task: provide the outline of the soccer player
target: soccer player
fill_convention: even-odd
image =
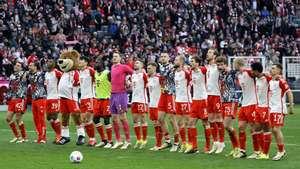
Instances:
[[[111,74],[109,70],[105,70],[105,68],[102,60],[96,60],[95,69],[96,70],[95,77],[96,88],[95,93],[96,95],[94,107],[94,115],[93,120],[97,130],[100,135],[101,139],[100,143],[96,145],[96,147],[100,147],[104,146],[104,148],[110,148],[113,146],[112,135],[112,126],[110,122],[111,113],[110,112],[110,102],[109,100],[111,96]],[[104,119],[104,123],[106,130],[107,138],[105,135],[104,131],[104,127],[100,119],[102,118]]]
[[[60,100],[60,111],[62,114],[62,125],[61,138],[58,144],[63,145],[70,142],[69,121],[70,115],[71,115],[76,126],[77,134],[78,138],[77,139],[76,145],[83,145],[85,142],[85,133],[83,125],[82,127],[82,122],[80,110],[78,104],[78,98],[79,84],[80,82],[79,77],[79,73],[76,67],[71,70],[70,62],[66,59],[59,59],[58,62],[60,69],[64,72],[59,82],[58,89]],[[80,57],[80,55],[77,51],[73,50],[67,50],[62,52],[61,58],[70,58],[75,56]]]
[[[138,148],[139,147],[140,149],[144,148],[147,143],[147,129],[148,125],[146,119],[146,117],[148,99],[146,87],[147,87],[148,79],[147,75],[143,69],[143,63],[140,61],[135,61],[134,66],[134,71],[131,78],[132,88],[132,100],[131,111],[133,119],[134,125],[134,129],[137,140],[136,145],[135,143],[134,148]],[[142,131],[142,139],[141,136],[141,129]]]
[[[121,149],[126,149],[131,145],[130,140],[130,130],[128,122],[126,115],[128,107],[128,98],[126,90],[125,91],[126,77],[128,75],[132,75],[133,71],[129,66],[121,64],[121,57],[119,53],[115,52],[112,59],[113,64],[111,70],[111,79],[112,91],[110,103],[110,110],[112,114],[113,118],[113,126],[115,134],[116,142],[112,148],[112,149],[116,149],[122,146]],[[126,141],[125,140],[124,145],[121,140],[120,132],[119,127],[119,120],[122,123]]]
[[[158,151],[160,148],[162,144],[162,132],[160,124],[158,120],[158,108],[159,100],[161,96],[161,80],[160,76],[156,73],[156,70],[158,66],[156,63],[152,62],[150,63],[148,63],[147,70],[148,76],[148,80],[149,100],[149,119],[153,122],[155,134],[156,142],[155,146],[150,149],[150,150],[154,151]]]
[[[278,151],[276,155],[274,156],[272,160],[277,161],[283,159],[287,154],[284,147],[284,138],[281,129],[284,125],[285,109],[286,111],[285,100],[285,95],[288,95],[289,107],[288,111],[290,115],[294,113],[294,108],[293,95],[286,81],[282,78],[281,79],[282,73],[282,66],[278,64],[274,64],[271,69],[270,74],[271,72],[272,79],[270,82],[270,99],[269,103],[270,109],[270,120],[273,134],[277,143]]]
[[[177,56],[175,59],[174,63],[175,73],[175,85],[176,89],[175,92],[175,96],[176,112],[179,131],[182,143],[179,152],[183,152],[185,151],[187,147],[186,142],[186,128],[188,124],[190,112],[190,105],[191,101],[190,88],[191,76],[189,72],[185,69],[184,68],[184,56]]]
[[[256,107],[257,103],[256,93],[256,89],[254,76],[251,70],[244,67],[244,61],[242,58],[238,58],[234,60],[234,69],[239,72],[238,73],[237,75],[239,84],[241,86],[243,99],[242,101],[242,105],[239,111],[238,118],[239,135],[240,153],[236,154],[233,158],[244,158],[247,156],[246,153],[246,131],[245,131],[248,124],[250,125],[252,135],[252,139],[254,151],[254,153],[247,158],[254,159],[257,157],[259,153],[259,149],[256,149],[258,144],[258,134],[254,132],[255,112]]]
[[[208,119],[210,123],[211,131],[211,133],[213,137],[213,144],[212,148],[209,152],[209,154],[216,153],[218,154],[222,152],[225,147],[224,140],[224,127],[222,114],[220,110],[221,106],[221,102],[219,86],[218,85],[219,73],[215,60],[217,53],[216,49],[212,48],[208,50],[207,55],[207,59],[208,63],[207,68],[208,70],[206,76],[207,74],[207,90],[208,96],[207,101],[208,105],[207,109],[208,113]],[[219,141],[218,138],[218,134],[219,136]]]
[[[239,144],[237,135],[234,126],[233,128],[234,120],[235,120],[238,107],[238,99],[236,91],[237,89],[237,82],[236,71],[232,70],[229,69],[227,65],[227,59],[221,56],[216,58],[216,62],[220,73],[219,79],[219,83],[221,95],[221,99],[222,105],[221,110],[224,117],[224,126],[230,138],[233,150],[230,152],[228,156],[236,156],[239,152]]]
[[[95,146],[97,142],[96,143],[95,134],[95,130],[93,120],[93,105],[95,93],[94,88],[95,76],[95,72],[93,68],[89,66],[88,65],[89,61],[88,57],[83,56],[80,60],[79,65],[79,69],[80,69],[79,73],[80,85],[81,96],[80,101],[80,110],[83,115],[83,121],[85,124],[85,129],[89,139],[88,145],[91,146]]]
[[[61,135],[61,126],[60,121],[58,117],[59,109],[60,108],[58,94],[58,83],[62,75],[62,72],[61,72],[54,67],[56,67],[56,63],[54,59],[48,59],[47,64],[48,72],[46,72],[45,77],[45,81],[47,94],[46,107],[46,113],[47,119],[50,123],[52,128],[56,134],[56,138],[53,143],[57,143],[60,139]]]
[[[256,78],[256,89],[257,93],[256,94],[258,103],[255,112],[255,120],[254,129],[258,136],[258,143],[260,144],[257,144],[255,149],[259,149],[260,147],[261,152],[258,156],[257,159],[267,159],[269,158],[268,153],[271,142],[271,138],[270,123],[269,118],[270,120],[269,109],[269,84],[272,79],[272,77],[264,74],[263,71],[263,67],[261,63],[259,62],[255,62],[251,64],[251,67],[253,74]]]
[[[28,142],[27,136],[24,123],[22,119],[23,115],[26,111],[26,105],[25,96],[26,98],[27,84],[26,73],[27,72],[23,71],[22,63],[16,62],[14,66],[14,72],[9,78],[9,87],[7,95],[8,103],[8,111],[6,116],[6,120],[10,127],[14,135],[14,138],[9,142],[12,143],[19,143]],[[22,137],[20,137],[15,123],[13,120],[14,115],[15,116],[16,122],[19,127],[21,134]]]
[[[198,119],[202,119],[202,124],[204,128],[205,137],[206,143],[205,142],[204,152],[209,152],[210,148],[210,126],[208,121],[207,106],[207,94],[206,75],[207,71],[206,67],[201,67],[201,60],[200,58],[195,56],[191,58],[190,62],[192,70],[192,78],[193,96],[191,108],[191,112],[189,122],[188,135],[189,145],[185,152],[186,153],[196,153],[198,152],[197,135],[197,130],[196,126]]]
[[[32,93],[32,108],[33,118],[35,126],[38,136],[38,138],[36,142],[39,144],[45,144],[46,142],[46,124],[45,120],[46,104],[46,96],[45,77],[45,73],[40,71],[40,65],[38,61],[34,61],[29,64],[28,69],[29,67],[29,73],[27,78],[28,82],[30,85]]]
[[[159,113],[159,122],[162,129],[163,134],[165,138],[165,143],[161,146],[160,150],[165,149],[171,147],[170,151],[173,152],[177,151],[179,147],[179,134],[178,125],[176,120],[175,109],[175,103],[174,99],[175,91],[175,83],[174,79],[175,75],[173,66],[174,65],[170,64],[170,58],[168,53],[164,52],[160,54],[160,60],[161,64],[159,66],[159,72],[162,79],[162,89],[161,87],[162,93],[159,102],[159,107],[158,105]],[[169,117],[171,125],[173,129],[174,138],[174,142],[173,146],[172,146],[167,126],[166,119],[167,115]]]

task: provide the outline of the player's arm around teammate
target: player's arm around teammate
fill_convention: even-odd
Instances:
[[[14,135],[14,138],[9,142],[12,143],[21,143],[26,142],[28,141],[24,123],[23,120],[23,115],[26,111],[26,101],[25,101],[27,85],[26,72],[23,71],[23,67],[22,63],[16,62],[14,65],[14,72],[9,78],[9,88],[7,96],[8,104],[8,111],[6,116],[6,120]],[[17,124],[19,127],[21,134],[21,138],[18,132],[17,127],[14,121],[13,122],[14,115]]]

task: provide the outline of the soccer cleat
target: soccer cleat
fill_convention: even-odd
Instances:
[[[222,153],[225,147],[225,144],[223,143],[219,143],[217,147],[217,151],[216,149],[215,154],[219,154]]]
[[[104,147],[106,145],[105,142],[101,141],[101,142],[95,145],[95,147]]]
[[[142,143],[142,140],[137,140],[133,148],[135,149],[139,147]]]
[[[71,141],[69,137],[61,137],[61,138],[57,144],[60,145],[64,145],[70,142]]]
[[[251,155],[246,158],[248,159],[256,159],[260,153],[259,151],[255,151],[255,152],[251,154]]]
[[[217,150],[219,142],[218,144],[218,142],[214,142],[212,148],[208,153],[208,154],[212,154],[213,153]]]
[[[37,143],[40,144],[46,144],[46,140],[41,140]]]
[[[112,148],[113,144],[114,143],[108,143],[103,147],[106,149]]]
[[[10,143],[14,143],[18,141],[20,139],[16,137],[9,141]]]
[[[80,146],[81,145],[85,144],[85,137],[81,135],[80,135],[77,140],[76,145]]]
[[[283,159],[287,156],[287,154],[284,150],[283,152],[277,152],[276,156],[275,156],[271,159],[274,161],[279,161]]]
[[[238,153],[234,154],[233,155],[234,158],[243,158],[247,157],[247,155],[245,151],[239,151]]]
[[[20,138],[19,137],[18,141],[15,142],[18,144],[20,144],[28,142],[28,139]]]
[[[61,138],[61,135],[56,135],[56,137],[54,141],[51,143],[56,144],[60,141]]]
[[[110,148],[112,149],[116,149],[122,146],[124,144],[121,142],[117,142]]]
[[[170,150],[170,152],[177,152],[180,146],[178,145],[180,144],[174,144]]]
[[[180,147],[178,152],[180,153],[184,153],[187,147],[187,145],[186,144],[182,144]]]
[[[260,153],[257,157],[256,159],[259,160],[268,160],[269,159],[269,155],[262,153]]]
[[[165,142],[165,144],[164,142],[160,148],[160,150],[164,150],[165,149],[173,147],[172,146],[172,144],[167,142]]]
[[[124,145],[120,148],[123,150],[129,149],[127,148],[132,144],[129,142],[125,141]]]
[[[88,143],[88,146],[93,147],[98,143],[96,141],[95,138],[91,138]]]
[[[232,150],[231,149],[230,153],[229,153],[224,156],[228,157],[232,157],[231,156],[233,157],[238,155],[240,151],[239,148],[236,148]]]
[[[160,147],[155,146],[149,149],[151,151],[159,151],[160,149]]]
[[[188,153],[193,150],[193,149],[192,145],[188,144],[186,144],[184,153]]]
[[[188,152],[186,153],[189,154],[196,154],[200,152],[196,149],[193,149]]]
[[[147,140],[143,140],[145,141],[141,141],[141,143],[139,149],[141,149],[145,148],[146,144],[147,144]]]

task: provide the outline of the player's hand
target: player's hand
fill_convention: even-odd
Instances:
[[[295,114],[294,113],[294,105],[290,104],[288,108],[288,113],[291,115]]]

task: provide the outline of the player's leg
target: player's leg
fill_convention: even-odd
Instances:
[[[198,119],[193,117],[191,117],[189,118],[188,127],[188,145],[185,151],[185,153],[193,153],[197,152],[198,147],[197,142],[197,131],[196,124]]]
[[[158,111],[158,120],[160,128],[161,134],[164,136],[165,140],[165,144],[164,142],[160,148],[161,150],[164,149],[172,147],[170,136],[168,129],[168,126],[166,120],[167,115],[166,113],[162,111]]]
[[[101,121],[101,117],[103,117],[103,112],[104,108],[106,108],[107,107],[103,107],[102,102],[103,104],[102,100],[94,100],[93,111],[93,121],[98,133],[99,133],[101,141],[100,140],[100,144],[99,142],[95,147],[102,147],[106,145],[107,141],[107,140],[104,133],[104,126],[102,122]]]
[[[189,123],[188,124],[189,120],[189,115],[186,113],[185,112],[183,116],[182,114],[182,123],[183,124],[179,125],[180,131],[179,129],[181,138],[182,141],[182,144],[180,148],[179,152],[185,152],[185,151],[188,146],[187,147],[186,136],[186,130]]]
[[[140,117],[142,132],[142,142],[140,146],[140,149],[143,149],[146,145],[147,144],[148,124],[146,118],[146,114],[144,111],[141,115],[140,113]]]
[[[46,142],[46,115],[45,117],[46,109],[46,100],[44,99],[38,99],[37,101],[36,99],[35,105],[36,103],[36,107],[38,122],[38,129],[40,130],[39,132],[40,134],[39,139],[40,137],[40,142],[38,143],[45,144]]]
[[[62,120],[61,135],[62,136],[60,140],[57,144],[62,145],[66,144],[66,143],[70,142],[70,137],[69,126],[69,122],[70,114],[64,111],[62,111],[61,120]]]
[[[217,147],[217,149],[215,153],[218,154],[222,153],[224,148],[225,148],[224,139],[225,128],[224,130],[223,116],[222,113],[218,112],[216,113],[215,114],[215,120],[218,127],[219,143]]]
[[[152,122],[154,127],[155,136],[156,142],[154,147],[150,148],[150,150],[154,151],[158,151],[162,145],[162,133],[159,121],[158,120],[158,109],[154,108],[150,108],[149,114],[149,118]]]
[[[265,123],[260,124],[263,131],[263,139],[262,154],[261,152],[257,158],[258,159],[269,159],[269,151],[272,138],[272,134],[271,134],[269,121]]]
[[[39,144],[42,139],[42,130],[39,119],[39,112],[38,108],[39,110],[38,106],[39,106],[37,101],[35,100],[33,100],[32,103],[32,107],[33,119],[36,130],[37,131],[38,139],[33,142],[35,142]]]
[[[49,122],[52,128],[56,135],[56,139],[52,142],[54,143],[56,143],[60,140],[61,134],[61,124],[59,118],[58,120],[59,104],[59,100],[47,100],[46,103],[46,118]]]
[[[17,141],[17,143],[19,143],[28,142],[27,135],[24,122],[23,121],[23,112],[20,112],[16,113],[16,122],[19,127],[21,133],[22,139]]]
[[[235,128],[233,126],[234,120],[233,118],[229,116],[225,116],[224,121],[224,126],[226,130],[228,133],[232,146],[233,150],[226,156],[236,156],[239,152],[239,144],[238,139]]]
[[[112,112],[112,115],[113,127],[115,135],[116,143],[113,145],[112,149],[116,149],[123,145],[123,143],[121,139],[120,130],[120,124],[119,120],[120,122],[119,114],[115,114],[113,110]]]
[[[140,115],[136,112],[134,112],[133,106],[132,108],[132,114],[134,129],[135,134],[136,138],[136,141],[137,139],[135,146],[134,144],[134,148],[138,148],[141,144],[142,143],[141,136],[141,130],[140,121],[140,117],[139,117]]]
[[[202,119],[202,125],[204,129],[205,137],[205,143],[204,152],[207,153],[210,151],[210,140],[211,130],[210,123],[209,123],[207,118],[203,118],[205,119]]]
[[[125,140],[123,147],[122,145],[121,149],[126,149],[131,145],[130,130],[129,124],[126,114],[127,109],[126,111],[122,111],[125,113],[121,113],[120,118],[120,120],[122,124],[124,133],[125,133],[125,138],[126,142]]]
[[[76,145],[83,145],[85,142],[85,133],[82,121],[81,114],[80,112],[75,112],[71,113],[72,118],[76,126],[77,136],[78,137],[77,140]]]
[[[276,141],[278,149],[278,151],[276,155],[276,156],[273,157],[273,160],[276,161],[283,159],[286,155],[286,153],[284,145],[284,138],[281,130],[281,126],[274,126],[272,129],[272,131]]]
[[[246,153],[246,133],[247,125],[248,125],[247,121],[242,120],[244,121],[239,121],[238,123],[239,135],[239,139],[240,153],[237,154],[233,157],[236,158],[245,158],[247,156]]]
[[[13,134],[14,134],[14,137],[11,141],[10,139],[10,143],[14,143],[18,141],[19,137],[19,134],[17,129],[16,126],[15,121],[14,123],[13,118],[15,114],[14,112],[8,111],[6,117],[6,121],[11,129]]]
[[[179,131],[178,120],[179,120],[177,116],[177,115],[169,113],[168,115],[167,113],[167,116],[169,120],[172,127],[174,138],[174,143],[171,149],[169,150],[172,152],[176,152],[179,148]]]
[[[94,146],[96,145],[95,132],[95,128],[93,120],[93,114],[90,112],[85,112],[87,113],[83,113],[85,114],[84,119],[85,129],[87,134],[89,138],[89,140],[88,145],[90,146]]]
[[[217,149],[219,143],[218,140],[218,125],[216,121],[216,113],[214,113],[210,112],[209,114],[208,112],[208,120],[210,124],[212,138],[213,140],[213,144],[211,150],[207,153],[211,154],[214,153]]]
[[[104,124],[106,129],[107,139],[107,144],[103,147],[106,148],[111,148],[113,146],[112,135],[112,126],[110,120],[110,115],[104,115]]]

